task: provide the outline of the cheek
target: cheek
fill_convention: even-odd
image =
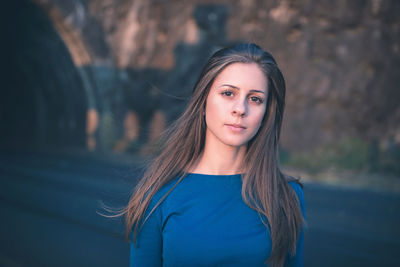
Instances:
[[[213,99],[208,99],[206,105],[206,111],[205,109],[206,115],[206,119],[212,123],[212,121],[220,117],[223,112],[223,105],[220,104],[222,103],[218,103]]]

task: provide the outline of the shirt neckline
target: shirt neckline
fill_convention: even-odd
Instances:
[[[237,174],[225,174],[217,175],[211,174],[195,173],[190,172],[186,174],[189,175],[200,176],[217,177],[238,177],[242,175],[241,173]]]

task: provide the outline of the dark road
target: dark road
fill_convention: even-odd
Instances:
[[[122,207],[128,199],[131,189],[136,181],[133,169],[126,165],[83,155],[55,155],[43,153],[0,153],[0,211],[2,215],[0,231],[1,239],[0,266],[128,266],[129,256],[129,247],[124,238],[124,227],[120,218],[106,218],[98,213],[106,213],[102,207],[103,203],[114,208]],[[304,187],[306,202],[308,226],[305,237],[304,266],[400,266],[400,196],[392,193],[376,192],[342,188],[337,188],[307,183]]]

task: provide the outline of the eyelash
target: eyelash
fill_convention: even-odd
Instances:
[[[253,96],[249,98],[253,99],[257,99],[253,102],[256,102],[260,104],[261,104],[265,101],[264,100],[258,97]]]
[[[229,90],[226,90],[222,92],[223,97],[224,96],[230,97],[235,93]]]
[[[256,96],[251,96],[250,99],[254,102],[258,104],[261,104],[265,101],[261,98]],[[226,90],[221,93],[224,96],[230,97],[235,93],[229,90]]]

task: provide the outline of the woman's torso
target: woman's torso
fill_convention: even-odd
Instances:
[[[242,184],[240,175],[213,175],[189,174],[170,194],[160,206],[161,212],[162,254],[164,266],[184,266],[188,265],[207,266],[231,266],[236,265],[263,266],[271,251],[271,241],[269,233],[262,221],[260,215],[254,210],[248,207],[242,200],[241,191]],[[159,191],[157,196],[161,197],[175,184],[176,179]]]

